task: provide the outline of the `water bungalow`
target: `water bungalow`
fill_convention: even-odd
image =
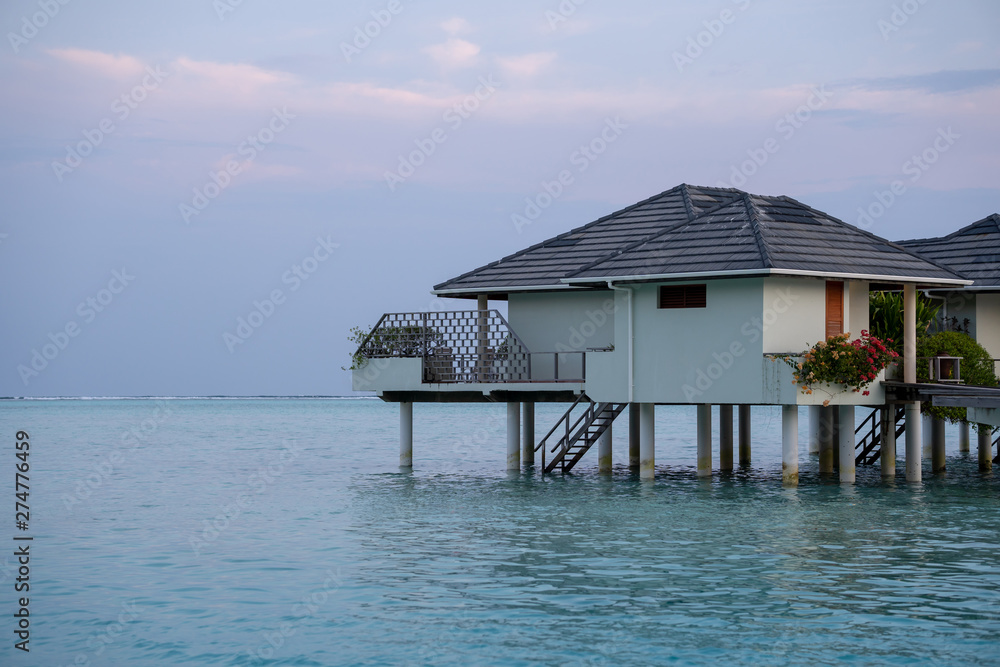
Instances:
[[[798,481],[798,407],[809,406],[811,441],[817,441],[821,473],[838,471],[841,482],[854,482],[856,463],[880,460],[884,476],[895,475],[895,437],[906,433],[906,478],[921,479],[919,397],[916,386],[916,290],[961,291],[974,282],[934,258],[876,236],[790,198],[684,184],[437,285],[432,290],[437,296],[475,301],[475,308],[443,312],[385,314],[357,350],[362,363],[353,373],[353,387],[400,405],[400,466],[412,466],[412,416],[415,402],[503,402],[507,404],[507,469],[533,466],[539,452],[543,472],[568,471],[596,444],[600,471],[611,472],[611,426],[622,413],[628,412],[629,464],[646,480],[654,477],[656,437],[654,419],[656,405],[694,405],[697,411],[697,475],[713,474],[712,405],[719,405],[720,432],[717,470],[732,470],[734,423],[738,423],[739,461],[750,463],[750,410],[753,405],[782,406],[783,480],[788,485]],[[901,379],[886,382],[883,371],[867,392],[804,393],[793,382],[793,368],[783,360],[834,334],[849,332],[856,336],[869,325],[869,291],[897,289],[904,293],[904,350]],[[570,406],[540,440],[535,436],[534,403],[560,401]],[[869,419],[855,430],[855,406],[871,408]],[[490,301],[507,303],[507,318],[490,306]]]

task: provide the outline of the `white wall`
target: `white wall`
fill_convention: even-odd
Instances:
[[[510,294],[508,306],[508,322],[531,352],[544,352],[580,350],[610,346],[614,341],[615,317],[615,298],[612,290],[597,291],[529,293]]]
[[[977,293],[976,298],[976,323],[975,332],[977,341],[995,358],[1000,358],[1000,294],[986,293]],[[963,317],[956,312],[955,316]],[[949,311],[949,317],[953,312]]]
[[[845,306],[845,331],[851,332],[851,340],[861,337],[861,331],[870,331],[869,283],[865,281],[848,281],[845,292],[848,296]]]
[[[826,284],[824,280],[792,277],[768,277],[763,280],[762,312],[758,316],[763,321],[763,353],[777,353],[802,352],[825,338],[826,324]]]

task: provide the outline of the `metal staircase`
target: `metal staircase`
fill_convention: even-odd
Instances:
[[[564,473],[569,472],[583,456],[598,440],[627,405],[626,403],[595,403],[581,395],[536,446],[535,451],[541,450],[543,473],[550,473],[558,468]],[[559,431],[559,441],[549,448],[548,442]],[[546,463],[546,450],[556,455]]]
[[[856,465],[869,465],[874,463],[879,459],[881,452],[882,426],[880,416],[882,409],[876,408],[856,430],[856,453]],[[896,430],[895,434],[897,438],[905,432],[905,410],[902,406],[895,408],[895,418]]]

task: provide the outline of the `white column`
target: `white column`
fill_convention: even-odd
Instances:
[[[534,465],[534,450],[535,446],[534,423],[534,402],[524,402],[522,405],[522,462],[526,467]]]
[[[820,450],[820,438],[823,407],[818,405],[814,405],[808,407],[809,428],[808,454],[818,454]]]
[[[932,453],[933,434],[934,432],[933,419],[930,414],[924,413],[921,416],[922,423],[921,428],[922,458],[932,458]]]
[[[518,471],[520,468],[520,404],[517,402],[507,402],[507,465],[506,469],[509,471]]]
[[[711,476],[712,472],[712,425],[711,404],[698,404],[697,409],[697,477]]]
[[[970,424],[967,422],[962,422],[958,425],[959,435],[959,444],[958,451],[961,453],[970,453]]]
[[[932,472],[936,473],[945,471],[946,467],[946,450],[945,427],[945,420],[934,416],[931,421],[932,427],[931,444]]]
[[[916,402],[905,405],[905,447],[906,453],[905,458],[906,480],[912,482],[919,482],[922,478],[922,463],[920,402]]]
[[[485,382],[487,379],[488,363],[487,358],[488,340],[489,336],[488,325],[489,312],[488,311],[488,296],[481,294],[477,296],[477,325],[476,368],[475,378],[477,382]]]
[[[798,405],[784,405],[782,409],[782,481],[785,486],[796,486],[798,482]]]
[[[613,438],[612,427],[610,423],[607,428],[600,437],[598,443],[598,455],[599,473],[604,474],[610,474],[612,471],[613,457],[613,447],[612,442]]]
[[[992,467],[992,426],[985,424],[978,424],[977,432],[978,446],[978,461],[980,471],[990,471]]]
[[[655,404],[643,402],[640,406],[640,479],[649,480],[654,479],[655,463]]]
[[[638,471],[640,467],[640,405],[637,403],[629,403],[629,469]]]
[[[896,460],[896,424],[895,420],[896,406],[891,404],[882,409],[882,413],[880,451],[881,474],[883,478],[891,478],[895,476]]]
[[[839,478],[842,483],[855,483],[855,449],[856,443],[855,428],[855,407],[851,405],[841,405],[839,409],[840,420],[839,437]]]
[[[733,471],[733,417],[734,409],[732,404],[724,404],[719,406],[720,424],[719,430],[720,444],[720,456],[719,458],[721,471]]]
[[[751,463],[751,405],[739,405],[738,411],[739,415],[739,466],[749,466]]]
[[[819,472],[822,474],[832,474],[834,471],[834,452],[835,448],[839,447],[839,443],[834,441],[834,412],[837,408],[830,406],[820,406],[820,423]]]
[[[916,383],[916,308],[917,304],[916,285],[908,283],[904,285],[904,311],[903,315],[904,325],[904,348],[903,359],[904,383]]]
[[[412,402],[399,402],[400,429],[400,443],[399,466],[408,468],[412,467],[412,438],[413,406]]]

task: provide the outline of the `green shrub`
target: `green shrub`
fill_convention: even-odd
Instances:
[[[926,381],[930,379],[927,360],[919,360],[920,357],[933,357],[940,353],[961,358],[960,371],[961,378],[966,385],[993,387],[998,386],[998,380],[996,376],[992,357],[986,349],[966,333],[948,331],[925,337],[917,340],[917,381]],[[966,409],[962,407],[932,407],[926,402],[922,411],[951,422],[961,422],[966,420]]]
[[[872,292],[869,296],[870,322],[870,332],[872,336],[885,341],[888,346],[899,354],[903,352],[903,295],[899,292]],[[918,294],[916,320],[916,330],[918,336],[924,335],[936,318],[940,307],[929,300]]]

